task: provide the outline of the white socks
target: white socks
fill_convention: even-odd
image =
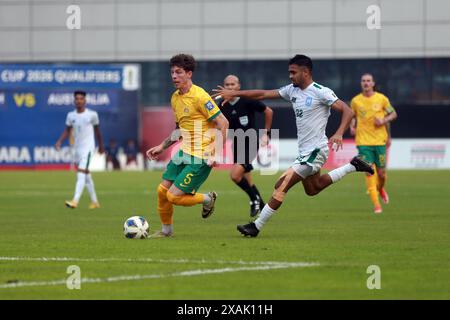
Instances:
[[[98,200],[96,194],[93,180],[91,174],[86,174],[81,172],[77,172],[77,179],[74,198],[73,199],[74,201],[79,202],[79,200],[83,192],[85,185],[88,190],[89,194],[90,194],[91,202],[96,203],[98,203]]]
[[[357,171],[356,170],[356,168],[352,165],[349,163],[345,165],[344,165],[329,172],[328,174],[331,178],[332,182],[334,183],[340,180],[346,175],[349,173]]]
[[[261,229],[264,225],[271,217],[272,215],[276,213],[276,210],[273,210],[267,203],[262,210],[258,218],[254,222],[258,230],[262,230]]]
[[[165,234],[173,234],[173,225],[171,224],[162,224],[162,232]]]
[[[204,197],[203,204],[209,204],[212,200],[210,196],[208,195],[210,194],[204,194]]]
[[[98,200],[96,194],[93,180],[91,175],[90,173],[86,175],[86,187],[90,195],[91,201],[91,202],[96,203],[98,203]]]
[[[86,174],[81,172],[78,172],[77,175],[77,180],[76,184],[75,193],[73,200],[77,202],[78,203],[81,196],[86,183]]]

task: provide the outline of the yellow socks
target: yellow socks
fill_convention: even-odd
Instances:
[[[382,180],[378,175],[378,190],[380,190],[384,188],[387,178],[387,174],[385,171],[384,176],[384,177]]]
[[[193,195],[189,194],[185,194],[180,196],[175,195],[170,192],[167,192],[167,198],[169,202],[176,205],[185,206],[191,206],[205,202],[204,201],[204,195],[200,193],[197,193]]]
[[[160,216],[161,222],[166,225],[173,224],[173,206],[171,202],[169,201],[167,197],[168,189],[161,184],[160,184],[157,189],[158,200],[157,203],[157,209]]]
[[[365,176],[367,189],[371,200],[375,208],[376,207],[380,207],[380,203],[378,197],[377,182],[377,178],[376,174],[369,176]]]
[[[177,205],[186,206],[191,206],[202,203],[204,202],[205,198],[204,194],[197,193],[193,195],[187,194],[181,196],[177,196],[168,191],[168,189],[161,184],[157,187],[157,210],[160,216],[160,219],[163,225],[173,225],[173,204]]]

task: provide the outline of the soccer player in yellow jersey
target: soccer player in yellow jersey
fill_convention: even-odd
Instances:
[[[192,76],[197,62],[191,55],[183,54],[177,54],[170,59],[170,64],[172,81],[177,90],[172,94],[171,103],[176,121],[176,129],[160,145],[150,148],[147,152],[147,157],[152,160],[157,158],[162,152],[181,138],[182,140],[179,152],[173,156],[162,176],[162,181],[157,190],[157,208],[162,225],[162,230],[149,237],[169,237],[173,235],[173,205],[188,206],[203,204],[202,217],[207,219],[213,212],[217,195],[215,191],[205,194],[197,193],[197,191],[207,178],[212,168],[215,164],[215,133],[218,128],[222,136],[222,148],[226,141],[226,134],[229,123],[208,93],[192,83]]]
[[[362,158],[376,167],[376,174],[372,175],[366,175],[366,183],[369,194],[374,206],[374,213],[378,214],[382,212],[382,208],[378,198],[378,193],[385,204],[389,203],[389,197],[384,187],[386,180],[386,145],[390,143],[389,123],[396,119],[397,115],[388,98],[374,89],[375,85],[373,75],[367,73],[362,75],[361,80],[361,84],[362,92],[353,98],[351,102],[351,107],[354,112],[355,116],[352,120],[350,127],[351,134],[355,136],[356,143],[359,153]]]

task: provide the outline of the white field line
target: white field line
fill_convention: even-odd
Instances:
[[[45,262],[121,262],[140,263],[144,262],[151,263],[171,263],[188,264],[186,263],[195,264],[226,264],[249,265],[261,265],[265,266],[270,265],[283,265],[287,266],[296,265],[299,263],[304,263],[306,262],[293,262],[271,261],[244,261],[240,260],[236,261],[214,260],[206,260],[202,259],[200,260],[178,259],[163,259],[141,258],[134,259],[128,258],[84,258],[62,257],[16,257],[0,256],[0,261],[22,261]],[[317,263],[306,263],[315,266],[320,264]]]
[[[267,270],[274,269],[297,268],[318,266],[320,264],[299,262],[295,263],[281,263],[277,264],[263,265],[252,267],[243,267],[229,268],[231,267],[216,269],[198,269],[172,273],[164,274],[133,275],[126,275],[104,278],[83,278],[80,280],[80,284],[93,283],[118,282],[123,281],[133,281],[149,279],[157,279],[171,277],[185,277],[202,275],[213,274],[218,274],[243,271]],[[67,283],[66,278],[61,280],[45,281],[17,282],[0,285],[0,289],[11,288],[45,286],[52,286],[63,285]]]

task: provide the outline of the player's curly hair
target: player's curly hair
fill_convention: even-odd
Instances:
[[[170,59],[170,67],[176,66],[181,68],[185,70],[186,71],[190,71],[194,72],[194,71],[196,67],[196,62],[193,56],[188,54],[177,54]]]

